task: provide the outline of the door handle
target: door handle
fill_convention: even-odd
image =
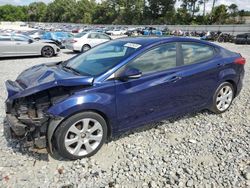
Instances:
[[[174,76],[167,81],[170,82],[174,83],[181,79],[183,77],[179,76]]]

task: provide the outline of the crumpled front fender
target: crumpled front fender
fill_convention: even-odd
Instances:
[[[87,110],[94,110],[102,112],[104,114],[111,114],[115,115],[115,102],[111,102],[114,100],[114,96],[103,93],[93,94],[92,92],[91,94],[79,95],[74,95],[61,102],[50,107],[47,112],[52,115],[54,116],[67,117],[78,112],[84,111]]]
[[[110,125],[115,123],[115,102],[112,100],[115,100],[113,96],[106,93],[100,93],[92,94],[94,93],[88,94],[87,93],[84,95],[74,95],[59,103],[54,105],[48,109],[47,113],[51,115],[53,117],[49,124],[47,135],[48,140],[48,144],[50,152],[53,153],[52,142],[52,138],[54,133],[56,129],[60,124],[63,121],[67,118],[76,113],[84,111],[89,111],[94,110],[92,111],[100,112],[105,115],[105,116],[108,120]],[[118,127],[110,126],[112,130],[111,131],[113,132]]]

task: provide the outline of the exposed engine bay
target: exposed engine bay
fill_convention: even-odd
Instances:
[[[13,101],[6,101],[6,107],[7,121],[9,121],[11,132],[12,137],[20,140],[24,147],[45,148],[47,147],[47,143],[46,139],[47,131],[49,124],[53,117],[46,113],[49,108],[53,105],[63,100],[72,94],[78,88],[74,87],[54,87],[56,88],[51,88],[47,90],[36,93],[26,97],[14,99]]]

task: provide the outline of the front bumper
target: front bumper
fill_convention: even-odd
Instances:
[[[243,85],[243,81],[245,74],[245,70],[243,69],[240,75],[240,77],[237,85],[237,89],[236,96],[238,96],[242,89]]]
[[[58,47],[56,47],[55,54],[61,53],[60,52],[60,48]]]
[[[46,136],[40,136],[34,137],[32,134],[32,132],[35,128],[24,124],[17,119],[14,115],[8,114],[7,113],[5,120],[5,131],[9,132],[10,133],[9,136],[13,139],[15,139],[19,141],[23,148],[31,148],[42,149],[47,147],[47,145]]]
[[[52,138],[55,131],[58,126],[62,121],[63,119],[62,117],[58,117],[52,118],[50,119],[48,124],[47,127],[46,135],[42,136],[38,135],[40,134],[35,134],[37,136],[34,136],[34,131],[36,130],[35,127],[32,127],[21,122],[15,116],[10,114],[6,114],[5,123],[5,132],[8,132],[8,135],[13,139],[15,139],[19,141],[21,146],[24,148],[28,148],[32,150],[37,149],[42,149],[46,148],[51,153],[53,153],[52,142]],[[36,150],[34,150],[38,152],[40,151]]]
[[[65,47],[66,49],[71,50],[75,50],[73,45],[71,44],[66,44]]]
[[[13,134],[11,135],[18,137],[22,137],[26,135],[27,133],[27,126],[24,124],[20,122],[19,121],[15,116],[8,114],[6,116],[6,122],[7,126],[11,131]]]

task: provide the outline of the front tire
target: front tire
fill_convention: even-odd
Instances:
[[[74,115],[70,117],[59,126],[55,132],[55,146],[58,152],[62,157],[70,159],[80,159],[85,157],[89,157],[95,154],[101,147],[107,138],[107,126],[106,122],[102,116],[96,113],[92,112],[83,112]]]
[[[213,105],[211,109],[211,111],[217,114],[223,113],[224,112],[228,110],[231,105],[235,95],[235,91],[233,85],[231,83],[227,82],[223,82],[217,89],[213,97]]]
[[[41,55],[44,57],[51,57],[55,55],[54,49],[50,46],[44,46],[41,51]]]
[[[223,37],[219,37],[218,40],[219,43],[225,42]]]

